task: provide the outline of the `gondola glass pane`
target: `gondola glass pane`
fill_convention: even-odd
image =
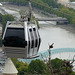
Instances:
[[[30,54],[30,36],[28,31],[28,40],[29,38],[28,45],[28,54]]]
[[[5,46],[16,47],[25,47],[25,43],[24,30],[23,28],[7,28],[4,40],[7,42],[4,44]]]
[[[35,39],[36,37],[35,42],[35,47],[37,47],[38,43],[37,35],[36,30],[37,29],[33,28]]]
[[[32,29],[30,29],[31,40],[32,40],[31,48],[34,48],[34,41]]]

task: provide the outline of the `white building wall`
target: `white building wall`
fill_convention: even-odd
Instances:
[[[59,1],[57,2],[62,4],[63,2],[66,3],[71,1],[69,0],[57,0]]]

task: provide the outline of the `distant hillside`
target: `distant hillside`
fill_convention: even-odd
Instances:
[[[75,0],[70,0],[71,2],[75,2]]]
[[[44,5],[46,5],[51,6],[55,8],[59,6],[59,4],[57,4],[57,1],[59,0],[30,0]],[[14,4],[21,5],[27,5],[27,0],[4,0],[4,1],[10,2]],[[36,4],[34,3],[31,4],[34,6],[36,6]],[[1,0],[0,1],[1,3],[3,0]]]
[[[59,0],[31,0],[31,2],[32,6],[40,9],[44,11],[44,12],[42,13],[47,12],[51,14],[54,14],[60,17],[64,17],[68,19],[66,20],[68,20],[70,24],[75,24],[75,10],[71,8],[68,8],[63,5],[58,4],[57,1]],[[3,1],[10,2],[11,4],[20,5],[28,5],[27,0],[5,0]],[[0,0],[1,2],[4,0]],[[75,1],[75,0],[71,0],[71,1]]]

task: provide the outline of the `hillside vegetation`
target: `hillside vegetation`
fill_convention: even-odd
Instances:
[[[57,3],[58,0],[31,0],[32,6],[40,9],[51,14],[54,14],[60,17],[64,17],[67,18],[70,24],[75,24],[75,10],[71,8],[68,8],[62,5]],[[28,5],[27,0],[5,0],[3,1],[7,1],[11,3],[11,4],[22,5]],[[70,0],[73,1],[75,0]],[[3,0],[0,0],[1,1]]]
[[[8,15],[2,15],[0,12],[0,24],[4,25],[2,27],[2,36],[7,22],[8,21],[14,21],[14,17],[12,15],[6,14]],[[2,45],[2,38],[0,36],[0,48]]]
[[[30,64],[28,64],[24,62],[19,61],[15,58],[12,58],[12,60],[16,67],[18,71],[18,75],[75,75],[75,72],[72,71],[73,66],[71,65],[69,61],[64,60],[56,58],[57,59],[53,59],[51,60],[51,64],[53,72],[52,74],[51,72],[51,68],[48,66],[50,66],[49,62],[45,63],[42,61],[38,59],[34,60],[32,60]],[[65,63],[66,63],[66,64],[65,65]]]
[[[56,7],[60,6],[57,4],[57,0],[30,0],[41,4],[45,4],[51,6]],[[27,0],[3,0],[7,2],[10,2],[14,4],[21,5],[27,5]],[[4,1],[2,0],[0,0],[0,2],[2,2]],[[36,5],[34,2],[32,5]]]
[[[75,0],[70,0],[71,2],[75,2]]]

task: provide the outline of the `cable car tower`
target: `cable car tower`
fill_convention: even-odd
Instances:
[[[39,46],[40,48],[41,39],[39,34],[38,29],[36,22],[37,21],[33,21],[31,20],[32,18],[32,9],[31,5],[30,0],[28,0],[29,4],[29,10],[28,17],[28,21],[20,22],[12,21],[8,21],[5,28],[2,39],[2,48],[5,53],[6,53],[7,57],[8,57],[12,58],[10,57],[17,58],[25,58],[25,59],[29,58],[33,58],[38,56]]]

